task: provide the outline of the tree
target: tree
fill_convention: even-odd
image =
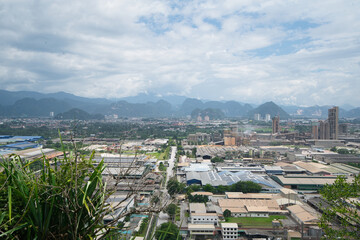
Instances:
[[[169,179],[168,183],[166,187],[168,191],[168,193],[172,196],[176,194],[181,193],[185,190],[185,184],[177,181],[176,177],[172,177],[174,178]]]
[[[209,184],[205,184],[207,185],[203,186],[203,190],[205,191],[214,193],[215,192],[215,188],[211,185]]]
[[[234,192],[252,193],[257,193],[261,191],[262,187],[258,184],[251,181],[240,181],[231,185],[229,191]]]
[[[223,162],[224,162],[224,159],[221,158],[217,156],[215,158],[214,156],[211,160],[212,163]]]
[[[166,207],[166,211],[172,219],[173,219],[176,213],[177,206],[174,204],[169,204],[167,208]]]
[[[190,203],[205,203],[209,201],[209,200],[208,196],[204,195],[197,195],[197,194],[195,195],[189,194],[188,197]]]
[[[195,146],[192,150],[192,157],[195,158],[196,158],[197,149]]]
[[[226,218],[231,217],[231,213],[232,214],[230,210],[227,209],[223,212],[223,216]]]
[[[360,191],[360,175],[357,175],[352,182],[347,182],[345,176],[339,176],[333,185],[325,185],[321,192],[320,192],[324,200],[328,203],[326,207],[321,207],[322,213],[319,226],[323,229],[327,239],[357,239],[360,235],[360,216],[359,214],[360,204],[358,200]]]
[[[182,238],[179,235],[179,229],[174,223],[170,222],[166,222],[166,223],[161,224],[159,228],[156,230],[155,234],[155,238],[159,240],[161,239],[172,240],[177,240]]]

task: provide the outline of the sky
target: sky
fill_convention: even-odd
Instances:
[[[151,92],[160,95],[181,95],[194,98],[218,100],[233,100],[258,104],[269,101],[285,105],[334,105],[349,104],[360,107],[360,0],[310,0],[272,0],[268,1],[246,0],[196,1],[186,0],[172,1],[138,0],[97,1],[91,0],[82,1],[54,0],[50,1],[12,0],[1,0],[0,5],[0,89],[12,91],[28,90],[47,93],[63,91],[86,97],[118,98]]]

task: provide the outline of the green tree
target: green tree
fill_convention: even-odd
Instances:
[[[240,181],[231,185],[229,191],[234,192],[252,193],[256,193],[260,192],[262,188],[259,184],[249,181]]]
[[[183,193],[185,189],[185,184],[177,181],[176,177],[172,177],[174,178],[169,179],[168,183],[166,187],[168,191],[168,193],[172,196],[179,193]]]
[[[328,203],[329,207],[322,207],[322,214],[319,226],[323,229],[326,239],[359,239],[360,233],[360,216],[359,214],[360,204],[358,200],[360,192],[360,175],[357,175],[352,182],[348,182],[344,176],[339,176],[333,185],[325,185],[320,192],[324,200]],[[334,223],[336,227],[333,227]]]
[[[232,214],[230,210],[227,209],[223,212],[223,216],[226,218],[231,217],[231,213]]]
[[[209,184],[205,184],[207,185],[203,186],[203,190],[205,191],[214,193],[215,192],[215,188],[211,185]]]
[[[211,160],[212,163],[223,162],[224,162],[224,159],[221,158],[217,156],[215,158],[214,156]]]
[[[182,238],[179,235],[179,229],[174,223],[170,222],[166,222],[166,223],[161,224],[158,228],[155,233],[155,238],[159,240],[177,240]]]
[[[166,207],[166,211],[172,219],[173,219],[176,213],[177,206],[174,204],[169,204],[167,208]]]
[[[220,185],[216,187],[216,193],[220,194],[224,194],[225,192],[229,191],[229,187],[228,186]]]
[[[197,150],[195,146],[192,150],[192,157],[195,158],[196,158],[196,156]]]
[[[350,151],[347,149],[341,148],[336,151],[340,154],[350,154]]]
[[[189,194],[188,197],[189,202],[192,203],[205,203],[209,201],[209,200],[208,196],[202,195],[197,195],[199,194],[193,195]]]

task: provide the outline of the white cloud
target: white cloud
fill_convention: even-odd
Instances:
[[[3,89],[19,90],[66,91],[88,97],[122,97],[147,91],[162,94],[170,92],[209,99],[229,99],[259,103],[270,100],[286,104],[341,104],[349,102],[353,105],[360,105],[359,87],[360,37],[360,3],[356,1],[221,1],[148,1],[144,0],[112,1],[89,1],[84,2],[64,1],[41,2],[35,1],[13,1],[3,2],[0,8],[0,83]]]

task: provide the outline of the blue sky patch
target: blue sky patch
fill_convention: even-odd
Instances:
[[[206,23],[210,24],[214,26],[219,30],[220,30],[222,26],[221,21],[217,20],[219,19],[209,18],[205,18],[202,20]]]
[[[291,22],[290,22],[282,24],[282,25],[285,29],[298,30],[306,30],[308,29],[317,27],[321,25],[316,23],[304,20],[299,20]]]
[[[303,48],[312,40],[309,38],[302,38],[304,39],[292,40],[285,40],[281,42],[274,44],[270,46],[253,50],[246,52],[252,55],[253,55],[261,57],[265,57],[273,55],[277,56],[290,54],[294,53],[302,48]]]

